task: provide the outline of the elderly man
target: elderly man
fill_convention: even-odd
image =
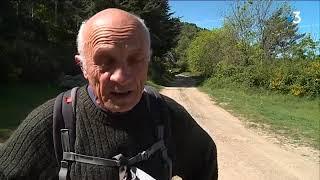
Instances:
[[[186,179],[212,180],[218,177],[216,150],[215,144],[208,134],[196,123],[183,107],[168,97],[162,96],[163,107],[154,105],[153,96],[143,90],[147,78],[148,64],[151,54],[149,32],[142,20],[134,15],[118,9],[107,9],[98,13],[82,24],[78,36],[78,54],[74,57],[80,62],[84,76],[89,81],[88,85],[79,88],[74,98],[76,102],[74,115],[75,119],[74,141],[71,141],[72,150],[66,150],[66,144],[62,145],[64,154],[57,162],[57,150],[55,146],[54,119],[58,116],[54,114],[55,99],[50,100],[37,108],[30,113],[10,138],[1,148],[0,155],[0,179],[53,179],[58,177],[74,179],[106,179],[110,180],[119,179],[155,179],[164,180],[176,175]],[[155,137],[155,123],[153,119],[160,115],[168,120],[164,124],[165,131],[157,129],[165,134]],[[158,107],[159,109],[148,111],[148,107]],[[62,137],[62,143],[71,143]]]

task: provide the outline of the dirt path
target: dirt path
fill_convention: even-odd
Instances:
[[[172,85],[180,87],[166,87],[160,92],[174,99],[185,107],[188,111],[195,119],[210,135],[216,143],[218,150],[219,174],[219,179],[222,180],[275,180],[279,179],[292,180],[298,179],[305,180],[320,180],[319,152],[315,151],[311,152],[309,148],[288,148],[277,143],[274,139],[263,136],[257,130],[247,129],[239,119],[233,116],[228,112],[213,103],[207,95],[192,87],[193,81],[181,77]]]

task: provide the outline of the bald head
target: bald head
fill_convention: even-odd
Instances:
[[[150,44],[150,39],[149,32],[142,20],[136,16],[122,10],[116,9],[107,9],[98,13],[82,24],[78,36],[78,47],[79,55],[74,56],[77,60],[82,62],[82,68],[84,76],[89,82],[97,98],[97,103],[103,108],[113,112],[124,112],[129,110],[135,106],[140,100],[142,96],[144,85],[147,79],[148,68],[148,64],[151,55]]]
[[[84,59],[86,55],[85,51],[86,45],[90,44],[88,37],[88,31],[93,31],[91,30],[99,26],[105,26],[106,28],[110,28],[110,32],[112,29],[116,29],[120,30],[131,25],[133,27],[142,30],[143,35],[145,40],[147,41],[149,47],[150,49],[150,36],[149,31],[144,22],[144,20],[135,15],[119,9],[114,8],[110,8],[99,12],[81,24],[77,37],[77,48],[79,55],[83,57],[82,59]]]

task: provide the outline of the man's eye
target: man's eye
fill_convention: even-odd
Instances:
[[[98,64],[97,65],[99,69],[100,70],[101,70],[105,71],[109,69],[113,66],[114,62],[113,60],[106,60]]]

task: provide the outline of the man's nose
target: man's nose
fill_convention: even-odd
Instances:
[[[110,78],[110,80],[118,83],[119,84],[123,85],[127,83],[129,81],[130,77],[130,72],[129,68],[125,65],[124,65],[120,67],[115,70],[112,74]]]

